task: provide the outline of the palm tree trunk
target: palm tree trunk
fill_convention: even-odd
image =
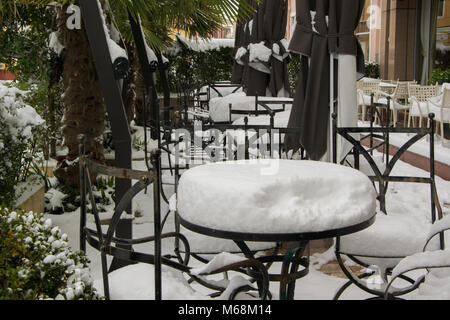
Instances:
[[[62,100],[64,111],[62,130],[64,145],[67,149],[67,154],[59,158],[55,174],[58,179],[71,186],[78,187],[79,183],[78,144],[77,138],[78,134],[84,134],[86,138],[86,153],[90,158],[100,162],[104,162],[103,133],[105,110],[101,89],[99,85],[87,36],[83,23],[81,30],[75,29],[71,30],[66,27],[67,16],[65,5],[59,13],[59,29],[63,35],[65,50],[63,81],[64,93]]]

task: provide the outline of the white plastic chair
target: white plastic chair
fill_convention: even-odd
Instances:
[[[408,87],[409,91],[409,97],[410,103],[408,121],[408,127],[411,127],[411,120],[419,118],[419,127],[422,127],[422,119],[427,118],[428,112],[428,104],[427,100],[431,98],[439,96],[440,92],[438,86],[431,85],[427,86],[421,85],[411,85],[411,83]]]
[[[358,103],[358,109],[361,105],[362,111],[362,119],[364,122],[366,115],[367,107],[371,105],[371,95],[374,94],[373,102],[378,102],[378,97],[381,91],[379,87],[380,80],[376,79],[368,81],[362,80],[358,81],[357,85]]]
[[[381,103],[387,104],[387,97],[390,97],[392,102],[391,107],[392,116],[394,127],[396,127],[398,122],[398,111],[404,112],[404,127],[406,127],[407,121],[407,113],[410,108],[409,97],[409,93],[408,86],[411,84],[416,84],[416,81],[395,81],[396,87],[393,93],[391,94],[382,93],[383,97],[378,99],[378,102]]]
[[[444,143],[444,123],[450,123],[450,86],[443,86],[443,93],[441,97],[431,98],[426,101],[428,102],[427,107],[428,113],[435,113],[435,121],[440,123],[440,131],[442,139],[442,146]]]

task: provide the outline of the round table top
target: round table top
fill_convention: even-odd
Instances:
[[[177,192],[177,210],[181,223],[187,228],[200,233],[223,238],[247,241],[289,241],[305,239],[317,239],[338,236],[358,231],[367,227],[374,222],[376,210],[376,193],[370,179],[362,173],[349,167],[324,162],[296,160],[260,159],[220,162],[195,167],[186,171],[181,177]]]

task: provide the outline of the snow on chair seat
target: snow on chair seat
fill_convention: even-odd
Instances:
[[[422,244],[422,251],[409,255],[402,259],[392,271],[392,278],[386,288],[384,297],[388,299],[393,290],[393,284],[396,279],[409,272],[414,270],[427,269],[429,273],[417,279],[415,283],[410,286],[411,291],[419,287],[419,297],[422,299],[426,297],[435,299],[443,295],[448,299],[450,295],[450,250],[440,249],[435,248],[435,241],[440,240],[440,247],[444,247],[444,232],[450,229],[450,216],[446,216],[435,223],[427,230],[427,238]],[[419,286],[423,281],[428,288],[435,277],[439,277],[439,293],[429,288],[421,290],[423,284]],[[445,273],[432,270],[446,268]],[[445,291],[441,290],[445,287]],[[430,290],[432,294],[430,297]]]
[[[376,265],[381,268],[386,269],[395,267],[400,260],[407,255],[413,254],[422,250],[423,245],[427,238],[427,229],[423,225],[432,225],[415,216],[406,216],[401,214],[397,215],[391,212],[387,216],[380,212],[377,216],[375,223],[370,227],[359,232],[345,236],[340,238],[340,253],[348,255],[357,256],[359,261],[361,261],[368,265]],[[435,249],[439,248],[439,243],[433,242],[432,247]]]

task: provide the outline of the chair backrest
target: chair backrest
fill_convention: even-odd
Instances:
[[[175,163],[181,170],[184,165],[187,168],[193,165],[221,161],[252,159],[269,158],[280,158],[287,155],[284,144],[284,135],[291,133],[297,133],[301,128],[281,128],[275,127],[275,113],[272,112],[269,116],[268,124],[252,125],[248,124],[248,117],[244,117],[244,124],[208,124],[201,127],[202,133],[196,132],[199,128],[191,127],[186,127],[179,135],[184,137],[173,149],[172,153],[175,158]],[[304,157],[303,149],[298,152]],[[199,138],[200,134],[204,138]]]
[[[360,169],[360,156],[364,157],[374,174],[367,174],[378,188],[377,193],[381,211],[387,214],[385,200],[389,182],[425,183],[430,185],[431,195],[431,219],[433,222],[438,218],[442,218],[442,210],[439,204],[435,184],[434,139],[435,126],[434,115],[429,115],[430,123],[428,128],[395,128],[390,126],[373,128],[367,127],[337,127],[337,115],[333,114],[333,159],[336,164],[337,160],[337,150],[336,143],[338,134],[344,138],[353,145],[352,155],[354,156],[354,160],[353,164],[356,169]],[[392,171],[395,165],[410,147],[426,136],[429,138],[429,177],[412,177],[396,176],[392,175]],[[389,142],[390,134],[405,134],[413,134],[407,138],[410,139],[402,145],[390,158],[386,158],[382,165],[374,159],[372,150],[365,147],[364,140],[374,134],[383,134]],[[355,135],[365,137],[361,139],[355,139]],[[387,154],[390,153],[389,149],[385,149]]]
[[[171,261],[161,255],[161,238],[170,236],[176,238],[176,234],[166,235],[161,234],[162,227],[160,212],[161,208],[160,199],[160,178],[161,174],[160,159],[160,151],[152,151],[152,168],[148,171],[141,171],[123,168],[118,168],[102,165],[88,158],[85,152],[85,137],[81,134],[78,138],[80,147],[80,196],[81,200],[80,211],[80,250],[86,252],[86,241],[101,253],[101,258],[104,290],[106,298],[109,299],[109,290],[108,273],[115,269],[108,269],[106,255],[125,261],[154,264],[155,268],[155,299],[161,299],[161,265],[166,264],[185,272],[189,270],[185,265]],[[123,213],[129,210],[132,200],[138,193],[147,188],[150,184],[153,184],[154,236],[149,236],[138,239],[128,239],[117,233]],[[116,199],[116,205],[112,216],[109,221],[106,233],[103,232],[95,197],[93,193],[91,177],[99,174],[126,180],[138,180],[131,188],[127,190],[121,199]],[[154,242],[154,254],[134,252],[133,245],[147,243],[145,242]],[[87,223],[88,200],[90,202],[95,224],[95,229],[88,228]]]
[[[429,99],[438,96],[440,93],[439,87],[434,85],[423,85],[409,84],[408,88],[409,90],[409,95],[410,97],[414,97],[420,102],[426,102],[428,98]]]
[[[450,108],[450,88],[443,87],[442,106],[441,104],[442,108]]]
[[[414,84],[416,82],[404,81],[398,81],[397,83],[397,87],[395,97],[396,100],[405,100],[407,103],[409,96],[409,86],[410,84]]]
[[[379,91],[380,85],[380,81],[378,80],[373,80],[369,81],[360,81],[358,82],[360,87],[359,89],[361,90],[364,95],[368,95],[369,96],[373,93],[377,93],[375,92]]]

